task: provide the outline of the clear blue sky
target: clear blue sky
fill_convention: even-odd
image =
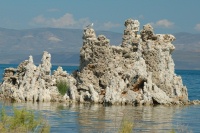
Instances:
[[[144,24],[151,23],[155,29],[155,33],[172,33],[181,32],[200,33],[200,0],[136,0],[138,1],[132,0],[0,0],[0,27],[14,29],[25,29],[45,27],[72,28],[82,29],[83,27],[92,22],[94,23],[94,28],[97,30],[107,30],[122,33],[124,28],[124,21],[129,18],[138,19],[141,25],[141,29]]]

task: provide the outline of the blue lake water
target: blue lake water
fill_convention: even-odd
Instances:
[[[8,112],[11,111],[13,106],[20,108],[25,108],[33,110],[37,113],[42,113],[46,118],[50,124],[52,133],[61,133],[59,132],[68,133],[74,133],[78,132],[85,133],[93,133],[100,132],[113,133],[118,132],[120,126],[123,119],[131,121],[134,123],[134,127],[133,132],[139,132],[164,133],[168,133],[174,129],[178,132],[187,132],[200,133],[200,105],[186,106],[154,106],[156,107],[148,106],[137,107],[129,106],[108,106],[106,107],[102,105],[79,104],[47,103],[13,103],[13,104],[1,101],[0,103],[0,107],[4,106]],[[176,75],[181,75],[183,80],[183,84],[187,86],[190,100],[200,99],[200,71],[194,70],[176,70]],[[17,65],[10,65],[0,64],[0,79],[2,79],[2,75],[5,68],[10,67],[17,67]],[[74,66],[63,66],[63,69],[70,73],[78,68]],[[52,71],[58,67],[53,65]]]

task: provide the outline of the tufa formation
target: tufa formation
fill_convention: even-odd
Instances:
[[[88,102],[106,104],[121,104],[144,105],[167,104],[188,104],[188,97],[187,88],[183,85],[181,77],[176,75],[174,72],[174,63],[171,54],[175,48],[172,43],[175,38],[173,35],[167,34],[155,34],[151,25],[149,24],[144,25],[142,30],[138,34],[140,25],[138,20],[129,19],[125,21],[125,27],[121,46],[111,46],[108,39],[103,35],[96,36],[94,29],[90,26],[85,28],[83,32],[83,45],[80,51],[80,65],[79,70],[70,75],[60,67],[51,74],[51,55],[45,51],[42,58],[42,62],[39,66],[35,66],[31,55],[28,60],[23,62],[16,68],[9,68],[5,69],[3,81],[0,87],[0,97],[3,99],[10,99],[16,101],[63,101],[61,102],[72,101],[83,103]],[[69,88],[64,96],[60,95],[56,85],[58,80],[63,80],[69,83]]]

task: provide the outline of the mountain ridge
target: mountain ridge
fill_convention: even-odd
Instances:
[[[52,56],[52,64],[73,65],[79,65],[79,52],[82,45],[82,37],[83,29],[73,29],[51,28],[39,28],[18,30],[14,29],[8,29],[0,27],[0,64],[18,64],[22,61],[29,58],[27,57],[32,54],[35,64],[40,63],[40,61],[43,51],[48,51]],[[176,33],[172,34],[177,38],[173,43],[176,48],[172,55],[175,62],[175,69],[191,69],[200,70],[200,65],[199,61],[200,55],[200,34],[196,34],[184,32],[179,32],[181,33]],[[102,34],[106,36],[110,41],[112,45],[120,45],[122,41],[122,33],[120,33],[109,31],[96,31],[96,35]]]

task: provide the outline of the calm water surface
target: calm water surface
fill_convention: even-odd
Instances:
[[[200,132],[200,127],[199,129],[200,121],[200,106],[170,106],[172,107],[164,106],[154,106],[156,107],[148,106],[141,106],[137,107],[129,106],[110,106],[106,107],[102,105],[98,105],[82,104],[80,105],[76,104],[42,103],[15,103],[11,105],[10,103],[5,103],[1,102],[0,106],[4,105],[9,113],[12,109],[12,105],[18,108],[25,108],[33,110],[42,113],[49,122],[51,126],[51,132],[54,133],[74,133],[78,132],[85,133],[93,133],[100,132],[115,133],[119,130],[122,120],[126,120],[134,122],[134,127],[133,132],[148,133],[146,132],[157,133],[168,133],[174,129],[179,131],[183,130],[183,132],[187,132],[192,131],[197,133]]]
[[[126,120],[130,121],[134,123],[134,127],[133,132],[146,133],[144,132],[157,133],[168,133],[174,129],[179,131],[177,132],[187,132],[200,133],[200,105],[192,106],[173,106],[169,107],[165,106],[154,106],[156,107],[148,106],[139,107],[127,106],[109,106],[97,105],[83,104],[79,105],[75,104],[44,103],[16,103],[12,104],[1,101],[0,103],[0,107],[5,106],[7,112],[11,114],[12,107],[14,106],[18,108],[25,108],[33,110],[37,113],[42,113],[46,118],[51,126],[51,133],[78,133],[76,132],[84,133],[99,133],[97,132],[113,133],[118,132],[122,121]],[[186,85],[188,89],[189,97],[192,100],[196,99],[200,99],[200,71],[176,70],[177,75],[181,75],[183,80],[184,85]],[[70,73],[78,67],[71,67],[67,66],[62,68]],[[8,67],[8,65],[0,65],[0,74],[3,74],[3,69]],[[53,70],[55,70],[57,66],[53,66]]]

